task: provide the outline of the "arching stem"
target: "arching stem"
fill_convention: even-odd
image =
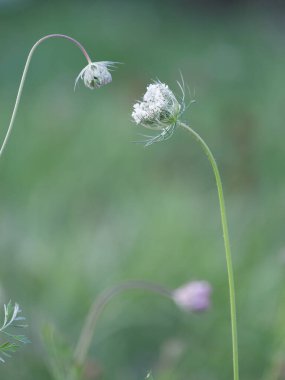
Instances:
[[[30,51],[26,61],[19,87],[14,107],[8,128],[4,139],[0,149],[0,158],[3,153],[4,149],[6,145],[12,129],[18,108],[24,85],[27,73],[30,63],[33,54],[36,48],[44,41],[50,38],[64,38],[72,42],[79,47],[82,52],[87,60],[88,64],[91,63],[91,59],[83,46],[76,40],[66,35],[60,34],[51,34],[47,35],[40,39],[35,43]]]
[[[222,226],[227,268],[229,288],[231,321],[232,343],[233,364],[233,368],[234,380],[238,380],[239,378],[238,349],[237,325],[236,316],[236,304],[235,297],[234,278],[232,260],[229,237],[228,227],[225,204],[222,185],[221,179],[217,164],[213,155],[210,149],[203,139],[200,137],[201,136],[185,123],[179,122],[178,126],[182,127],[192,134],[202,147],[208,158],[211,164],[214,174],[216,182],[219,200],[221,218],[221,222]]]
[[[91,307],[82,330],[77,344],[74,353],[75,364],[78,366],[82,366],[84,362],[93,337],[95,327],[97,323],[98,319],[102,312],[105,307],[112,298],[126,290],[140,289],[145,290],[156,293],[163,296],[173,299],[173,293],[168,289],[153,283],[142,281],[130,280],[132,281],[125,282],[119,285],[113,287],[103,292],[95,301]]]

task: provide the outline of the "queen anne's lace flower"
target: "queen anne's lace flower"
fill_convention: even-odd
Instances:
[[[79,79],[82,79],[86,87],[91,88],[89,89],[99,88],[111,82],[112,78],[109,68],[114,67],[115,63],[108,61],[104,61],[100,62],[91,62],[80,72],[75,81],[75,88]]]
[[[133,118],[136,123],[156,129],[162,129],[161,123],[163,124],[167,124],[175,122],[180,112],[181,107],[175,96],[166,84],[155,82],[157,83],[150,84],[147,88],[147,90],[143,97],[143,100],[135,104],[133,108],[134,108],[132,115]]]
[[[133,105],[132,117],[136,124],[139,124],[147,128],[161,131],[157,136],[144,136],[148,139],[144,141],[138,141],[145,144],[146,147],[153,143],[165,140],[171,137],[176,127],[179,118],[185,108],[184,101],[184,88],[179,84],[182,91],[182,95],[181,105],[173,93],[166,84],[159,82],[154,82],[148,86],[142,100]]]

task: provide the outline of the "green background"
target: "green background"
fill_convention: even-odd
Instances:
[[[96,329],[89,360],[89,379],[143,379],[151,368],[155,379],[226,380],[232,377],[229,305],[225,262],[215,182],[207,159],[193,138],[183,130],[178,130],[169,141],[147,147],[131,143],[144,131],[131,122],[132,104],[143,95],[147,83],[158,78],[179,94],[177,83],[181,72],[196,101],[182,117],[205,138],[212,149],[221,169],[227,206],[236,280],[241,380],[270,380],[285,379],[284,373],[279,376],[285,357],[285,315],[284,292],[285,252],[284,226],[285,204],[284,146],[285,136],[285,59],[283,10],[244,4],[227,7],[206,4],[197,8],[194,3],[120,1],[0,2],[0,105],[1,139],[5,135],[20,78],[29,49],[40,37],[50,33],[65,33],[79,40],[94,60],[109,60],[123,62],[113,74],[113,84],[91,91],[81,85],[73,92],[74,79],[86,63],[80,51],[66,40],[47,40],[38,48],[33,58],[13,132],[0,163],[0,304],[11,299],[20,303],[29,325],[26,333],[33,341],[0,367],[0,380],[52,379],[41,337],[42,325],[51,322],[71,345],[75,344],[91,303],[102,290],[128,279],[151,280],[173,289],[193,279],[205,279],[213,285],[212,309],[203,315],[188,315],[176,309],[170,301],[138,290],[117,297],[104,312]]]

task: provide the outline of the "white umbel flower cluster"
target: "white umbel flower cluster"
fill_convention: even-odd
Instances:
[[[91,88],[89,89],[99,88],[111,82],[112,78],[109,68],[114,67],[115,63],[108,61],[104,61],[100,62],[91,62],[80,72],[75,81],[75,88],[79,79],[82,79],[86,87]]]
[[[163,129],[163,126],[176,121],[181,109],[181,107],[175,96],[166,84],[160,82],[156,82],[149,85],[146,92],[143,97],[143,100],[133,105],[132,117],[137,124],[141,124],[148,127],[155,129]]]

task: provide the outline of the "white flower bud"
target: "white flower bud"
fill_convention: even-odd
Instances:
[[[89,89],[99,88],[111,82],[112,78],[111,74],[109,70],[110,67],[114,66],[115,62],[103,61],[101,62],[92,62],[87,65],[79,74],[76,79],[75,84],[75,88],[77,84],[79,79],[82,79],[86,87],[91,88]]]

